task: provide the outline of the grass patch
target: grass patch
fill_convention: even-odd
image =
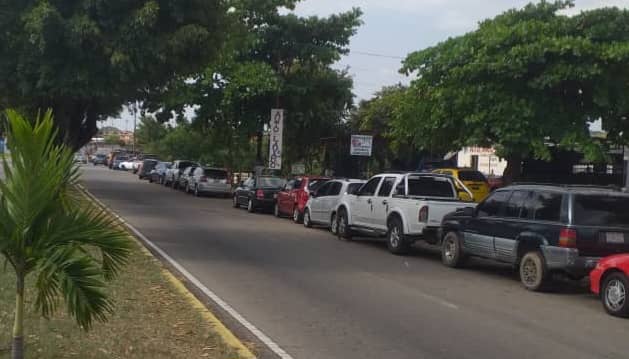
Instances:
[[[27,358],[194,358],[229,359],[239,358],[238,354],[215,334],[211,325],[203,319],[201,315],[163,276],[161,263],[142,250],[137,242],[133,239],[133,251],[128,264],[108,289],[116,304],[116,310],[107,323],[96,323],[91,331],[87,332],[80,329],[72,318],[67,315],[62,304],[54,317],[48,320],[39,317],[33,307],[34,298],[32,274],[27,281],[25,332]],[[10,358],[10,340],[13,318],[15,283],[14,274],[10,265],[5,268],[0,260],[0,358]]]

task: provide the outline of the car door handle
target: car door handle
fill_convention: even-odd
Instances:
[[[384,205],[388,205],[388,201],[387,200],[383,200],[382,204]]]
[[[367,203],[370,204],[372,204],[372,200],[371,199],[367,199]]]

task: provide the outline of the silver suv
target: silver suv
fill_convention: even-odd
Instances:
[[[231,184],[229,180],[229,173],[226,169],[203,167],[197,167],[188,177],[186,189],[186,192],[190,193],[194,193],[195,196],[200,196],[204,194],[209,194],[218,195],[226,197],[230,196],[231,192]]]

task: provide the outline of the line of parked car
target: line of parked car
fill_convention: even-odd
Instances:
[[[331,178],[320,176],[298,176],[288,180],[272,175],[254,175],[232,187],[228,170],[201,166],[196,162],[179,160],[170,163],[149,159],[142,162],[138,177],[198,195],[209,193],[231,197],[235,208],[246,208],[249,212],[264,211],[273,213],[277,217],[288,217],[308,228],[316,225],[326,227],[335,235],[346,240],[361,236],[384,238],[390,252],[399,255],[407,254],[414,242],[421,241],[440,246],[443,265],[455,268],[463,267],[471,256],[511,264],[518,271],[523,287],[534,292],[551,289],[553,276],[560,274],[577,280],[590,275],[591,290],[600,296],[606,311],[615,316],[629,317],[627,298],[629,265],[629,194],[612,187],[578,186],[547,184],[516,184],[493,190],[480,173],[470,174],[468,169],[440,169],[430,173],[382,173],[368,180]]]

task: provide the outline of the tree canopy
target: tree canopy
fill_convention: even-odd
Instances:
[[[481,22],[477,30],[411,54],[405,60],[401,71],[415,77],[405,99],[398,108],[393,127],[396,136],[410,136],[419,148],[450,151],[471,145],[495,146],[500,155],[509,159],[506,176],[518,176],[521,158],[549,158],[549,146],[561,146],[579,149],[591,158],[603,156],[604,151],[599,142],[592,140],[589,131],[589,124],[600,117],[613,140],[626,143],[627,127],[629,72],[629,11],[611,8],[587,11],[575,16],[564,15],[561,11],[572,6],[572,1],[541,2],[518,10],[510,10],[495,18]]]
[[[186,78],[196,73],[216,57],[227,35],[225,29],[229,28],[227,2],[218,0],[152,0],[134,1],[112,0],[102,1],[76,0],[8,0],[3,2],[0,17],[0,107],[16,107],[34,114],[39,109],[53,108],[62,141],[77,149],[90,140],[97,130],[96,122],[118,114],[124,104],[143,98],[149,93],[160,90],[174,78]]]

